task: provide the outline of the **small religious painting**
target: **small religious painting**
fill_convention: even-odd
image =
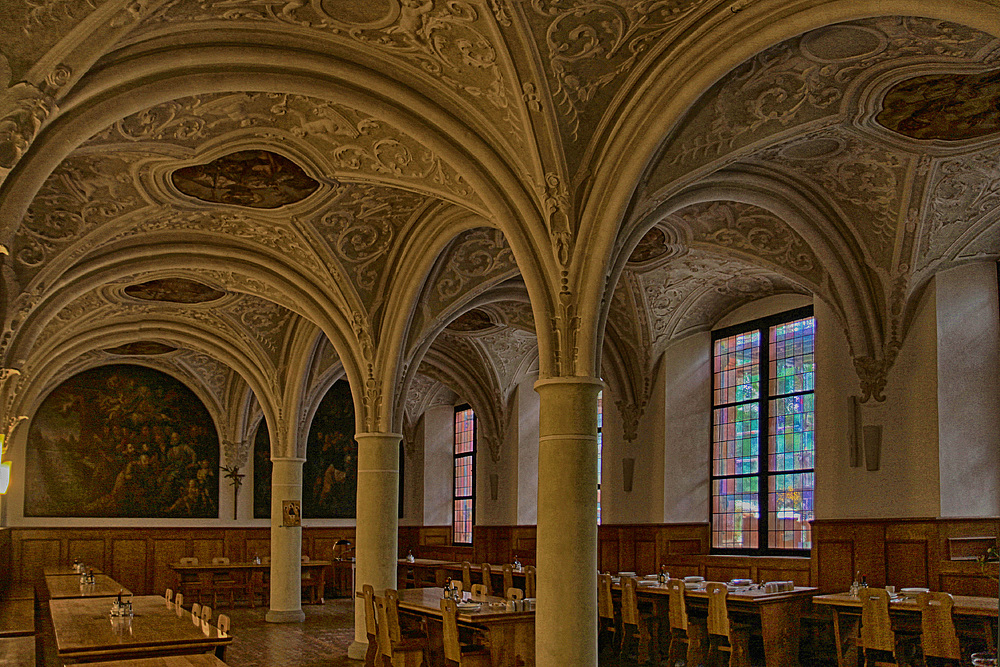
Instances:
[[[295,527],[301,525],[301,510],[300,501],[294,500],[282,500],[282,526],[287,527]]]
[[[198,397],[181,382],[165,373],[138,365],[118,364],[89,369],[65,381],[49,394],[32,417],[27,440],[24,516],[34,517],[218,518],[219,438],[212,418]]]

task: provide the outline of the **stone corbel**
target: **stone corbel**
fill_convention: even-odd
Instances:
[[[884,355],[880,358],[870,356],[854,357],[854,363],[856,372],[859,378],[861,392],[860,403],[866,403],[873,398],[877,402],[884,402],[886,398],[884,391],[888,374],[891,369],[898,354],[899,348],[898,343],[890,343],[886,348]]]

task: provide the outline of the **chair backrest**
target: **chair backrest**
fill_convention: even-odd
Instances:
[[[473,584],[471,588],[471,594],[472,598],[477,599],[483,598],[487,595],[486,591],[486,587],[482,584]]]
[[[377,632],[379,653],[382,655],[391,659],[393,657],[392,644],[387,617],[386,608],[387,603],[385,597],[377,597],[375,601],[377,616]]]
[[[669,579],[667,583],[669,605],[668,609],[669,621],[671,629],[681,630],[686,633],[688,629],[688,617],[686,612],[685,589],[684,581],[680,579]]]
[[[165,592],[165,596],[164,596],[168,602],[172,602],[173,601],[174,593],[172,589],[171,588],[167,588]]]
[[[183,593],[178,592],[175,597],[174,601],[176,606],[178,610],[182,607],[184,598]]]
[[[514,587],[509,587],[506,591],[506,600],[524,600],[524,593],[521,589]]]
[[[203,605],[201,611],[200,617],[202,621],[206,623],[210,623],[212,616],[212,608],[207,605]]]
[[[455,601],[450,599],[442,599],[440,604],[442,613],[443,647],[445,660],[455,664],[460,664],[461,660],[461,650],[458,633],[457,622],[457,607]]]
[[[181,557],[179,563],[181,565],[199,565],[198,557]]]
[[[307,555],[302,555],[301,558],[301,562],[304,563],[309,563],[310,561],[310,557]]]
[[[463,586],[463,582],[459,580],[452,580],[450,583],[452,589],[456,591],[457,593],[461,594],[465,589]],[[478,586],[482,585],[477,584],[472,587]]]
[[[390,639],[395,642],[400,642],[402,638],[401,633],[398,616],[398,592],[394,589],[386,589],[384,594],[386,614]]]
[[[622,616],[622,623],[639,626],[639,617],[637,591],[637,579],[634,577],[621,577],[622,594],[621,598]]]
[[[536,596],[536,571],[534,566],[527,566],[524,568],[526,580],[525,590],[526,597],[532,598]]]
[[[708,594],[708,618],[707,625],[709,634],[730,638],[730,626],[727,603],[728,589],[725,583],[711,582],[705,585],[705,589]]]
[[[231,560],[227,557],[212,557],[212,565],[229,565]]]
[[[464,586],[464,590],[471,590],[471,563],[468,561],[462,561],[462,582]]]
[[[217,627],[220,634],[229,634],[231,624],[229,615],[224,614],[219,614],[217,620]]]
[[[860,632],[861,646],[866,649],[871,649],[887,651],[894,654],[895,648],[895,638],[891,626],[889,611],[889,593],[883,589],[877,588],[862,588],[860,595],[862,602],[862,611]]]
[[[362,585],[362,594],[364,602],[365,613],[366,633],[370,640],[375,637],[377,633],[377,629],[375,617],[374,594],[374,588],[369,584]]]
[[[482,582],[486,587],[488,595],[492,595],[492,569],[489,563],[483,563],[481,568],[482,572]]]
[[[921,592],[916,599],[921,612],[921,621],[922,631],[921,642],[924,655],[948,659],[956,661],[960,660],[961,652],[952,616],[954,601],[950,593],[942,592]]]
[[[200,617],[201,607],[201,603],[196,602],[191,605],[191,612],[192,616],[196,619]]]
[[[614,620],[614,611],[612,593],[612,579],[610,574],[598,574],[598,617]]]
[[[513,566],[510,564],[505,564],[502,566],[503,582],[503,586],[505,591],[513,587]]]

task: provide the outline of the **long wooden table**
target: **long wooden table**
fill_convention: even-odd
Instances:
[[[34,667],[36,663],[35,655],[36,639],[34,635],[28,636],[10,637],[0,638],[0,667]]]
[[[89,663],[89,667],[227,667],[224,662],[211,653],[204,654],[168,656]]]
[[[415,587],[421,587],[432,584],[439,586],[443,585],[445,574],[438,574],[450,566],[457,566],[461,569],[461,564],[453,561],[419,558],[415,558],[412,562],[400,557],[397,568],[397,586],[402,589],[407,580],[406,571],[412,571]]]
[[[492,667],[513,667],[517,665],[531,666],[535,665],[534,640],[534,611],[507,611],[503,597],[488,596],[476,601],[482,603],[478,610],[457,610],[457,620],[459,624],[476,628],[485,633],[489,641]],[[409,613],[429,619],[440,619],[442,615],[440,605],[443,594],[443,587],[399,589],[399,610],[403,613]],[[428,623],[432,656],[440,654],[442,650],[441,623]],[[443,664],[432,659],[430,664]]]
[[[4,600],[0,605],[0,637],[11,637],[31,635],[35,635],[35,604],[33,599],[18,599],[16,600]]]
[[[80,573],[76,572],[72,566],[68,565],[59,565],[55,566],[43,566],[42,571],[44,576],[74,576],[79,577]],[[96,575],[99,574],[103,574],[102,570],[90,566],[86,566],[86,572],[92,572]]]
[[[213,651],[232,642],[232,637],[209,624],[194,619],[190,613],[168,602],[161,595],[132,597],[134,618],[111,619],[109,615],[109,602],[107,598],[63,599],[50,600],[49,604],[54,628],[58,655],[65,662],[88,662],[203,653]]]
[[[838,667],[857,666],[859,657],[858,636],[862,603],[861,599],[846,593],[819,595],[813,597],[813,603],[829,607],[833,612]],[[998,614],[998,600],[994,597],[980,597],[955,595],[952,613],[959,634],[970,634],[991,645],[996,635],[995,624]],[[919,629],[919,610],[915,598],[902,596],[890,601],[890,617],[896,627]]]
[[[814,587],[796,587],[790,592],[770,593],[758,588],[737,588],[730,590],[727,600],[727,606],[731,615],[747,617],[754,622],[759,621],[763,641],[765,662],[768,667],[793,667],[799,665],[800,619],[808,607],[811,599],[819,590]],[[640,585],[637,589],[638,597],[655,600],[662,627],[668,627],[668,603],[669,591],[665,584]],[[685,600],[688,611],[705,612],[708,607],[708,593],[702,588],[686,589]]]
[[[174,563],[169,566],[177,574],[177,588],[182,590],[185,582],[193,580],[203,584],[210,583],[211,576],[215,573],[225,573],[238,580],[237,588],[246,591],[251,607],[255,606],[255,597],[257,590],[263,588],[263,576],[270,571],[271,564],[267,563],[241,562],[233,562],[226,564],[200,563],[196,565]],[[322,601],[322,592],[325,588],[325,569],[334,563],[328,560],[311,560],[301,563],[301,571],[304,575],[308,573],[318,581],[317,585],[320,592],[320,601]]]
[[[121,593],[129,596],[132,592],[105,574],[101,574],[94,577],[95,581],[93,584],[81,584],[78,579],[59,575],[47,575],[45,579],[50,599],[96,597],[113,597]]]

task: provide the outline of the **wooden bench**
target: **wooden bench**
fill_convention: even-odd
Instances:
[[[0,600],[0,637],[34,636],[35,632],[35,603],[33,598],[16,600],[8,599]]]

